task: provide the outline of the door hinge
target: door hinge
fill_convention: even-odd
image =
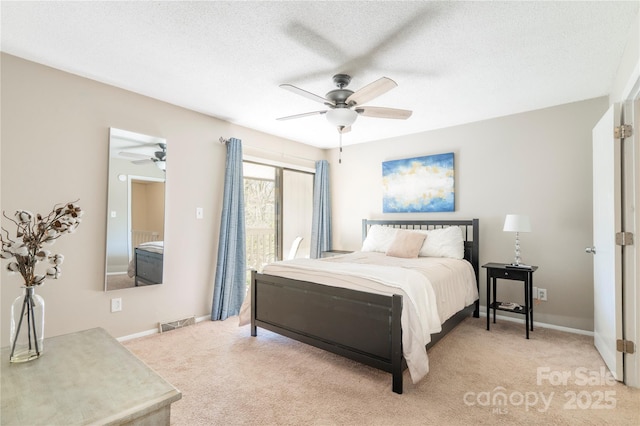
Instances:
[[[624,246],[629,245],[633,245],[634,242],[633,233],[629,232],[619,232],[615,234],[615,239],[616,245]]]
[[[620,352],[628,354],[632,354],[635,353],[635,346],[634,342],[622,339],[619,339],[616,341],[617,351]]]
[[[626,124],[624,125],[616,126],[614,129],[614,138],[617,139],[622,139],[626,138],[631,137],[633,133],[633,129],[632,125]]]

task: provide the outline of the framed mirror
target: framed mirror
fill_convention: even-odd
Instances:
[[[105,291],[153,285],[162,283],[164,259],[165,183],[167,143],[165,139],[117,129],[111,127],[109,142],[108,186]]]

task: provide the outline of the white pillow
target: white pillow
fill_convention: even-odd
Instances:
[[[443,257],[459,259],[464,259],[464,241],[461,228],[457,226],[448,226],[450,227],[429,230],[425,231],[418,231],[428,234],[419,253],[419,257]]]
[[[366,252],[381,252],[386,253],[395,238],[397,232],[396,228],[387,227],[380,225],[374,225],[369,228],[367,235],[362,246],[361,251]]]

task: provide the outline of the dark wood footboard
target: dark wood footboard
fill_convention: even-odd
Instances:
[[[159,284],[163,282],[163,254],[136,248],[134,252],[135,278],[135,286],[146,285]]]
[[[257,336],[257,326],[391,373],[393,378],[393,391],[401,394],[403,388],[402,373],[405,366],[402,355],[401,328],[402,295],[387,296],[374,294],[262,274],[253,271],[251,282],[252,309],[251,314],[251,336]]]

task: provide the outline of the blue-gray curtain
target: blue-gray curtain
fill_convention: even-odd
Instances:
[[[314,181],[312,228],[310,247],[310,258],[320,258],[322,251],[331,250],[331,212],[329,182],[329,164],[327,160],[316,161],[316,171]]]
[[[240,139],[231,138],[226,144],[227,148],[223,206],[220,228],[217,263],[211,316],[211,320],[223,320],[230,316],[237,315],[244,300],[246,283],[245,230],[243,180],[242,144]]]

